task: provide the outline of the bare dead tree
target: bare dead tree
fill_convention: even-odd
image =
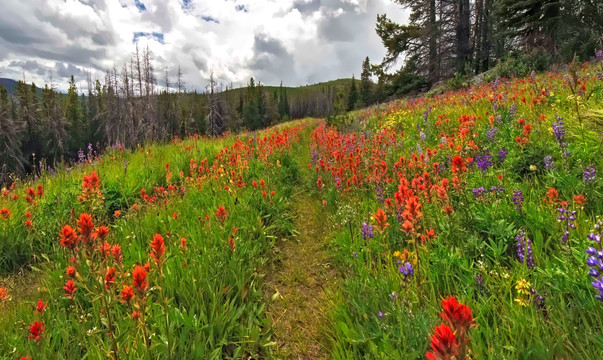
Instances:
[[[223,112],[221,104],[221,100],[219,96],[219,91],[214,76],[213,72],[210,73],[209,83],[206,88],[207,104],[207,108],[208,112],[207,119],[209,134],[214,137],[221,135],[224,129]]]

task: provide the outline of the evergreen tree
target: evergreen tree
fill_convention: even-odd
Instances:
[[[16,172],[22,175],[24,171],[24,159],[21,150],[21,143],[19,135],[19,128],[11,115],[12,111],[8,96],[8,92],[4,87],[0,86],[0,184],[4,183],[9,181],[9,173]]]
[[[360,96],[363,106],[367,106],[371,104],[373,100],[371,91],[372,85],[370,77],[371,77],[371,67],[369,57],[367,56],[364,61],[362,65],[361,81]]]
[[[355,79],[353,75],[349,89],[347,101],[347,111],[352,111],[356,109],[358,107],[359,97],[359,96]]]
[[[64,108],[65,119],[69,125],[68,132],[70,134],[71,140],[68,145],[68,150],[75,151],[79,148],[85,146],[84,141],[84,134],[86,133],[86,129],[84,125],[82,108],[78,96],[78,90],[73,77],[71,75],[67,96],[65,97]]]

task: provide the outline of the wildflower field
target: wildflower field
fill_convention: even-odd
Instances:
[[[343,124],[310,119],[295,121],[259,132],[208,139],[195,136],[131,150],[115,147],[98,156],[82,156],[80,163],[37,178],[17,181],[1,191],[0,212],[0,359],[151,359],[294,358],[277,350],[285,337],[274,330],[266,307],[275,302],[288,302],[287,295],[262,286],[266,275],[280,270],[273,262],[283,241],[303,233],[325,235],[327,247],[316,247],[316,257],[327,257],[334,271],[322,282],[329,283],[325,306],[315,306],[313,311],[324,311],[326,320],[319,325],[325,357],[340,359],[595,359],[603,357],[603,217],[603,156],[603,62],[567,65],[522,79],[503,79],[459,91],[401,101],[360,111]],[[293,204],[314,202],[328,231],[307,232]],[[298,319],[281,315],[293,325]]]

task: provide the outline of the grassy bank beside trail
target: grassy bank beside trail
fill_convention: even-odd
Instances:
[[[0,221],[1,267],[5,274],[0,287],[7,288],[0,303],[0,358],[69,359],[91,358],[164,359],[202,358],[210,359],[263,357],[270,339],[268,320],[265,313],[260,272],[265,265],[276,238],[291,235],[293,230],[290,199],[299,167],[295,158],[300,131],[315,123],[309,120],[295,122],[256,133],[211,140],[192,137],[164,145],[151,146],[131,153],[115,149],[101,157],[31,182],[19,183],[4,192],[0,205],[11,213]],[[10,272],[22,267],[32,283],[23,284],[19,276]]]

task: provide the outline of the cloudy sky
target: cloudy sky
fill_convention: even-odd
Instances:
[[[64,90],[69,75],[74,75],[79,84],[84,88],[86,71],[90,71],[93,77],[103,80],[106,69],[123,64],[133,51],[136,43],[151,50],[157,75],[161,84],[166,67],[173,82],[180,65],[187,89],[203,89],[211,70],[223,83],[245,84],[252,75],[264,84],[275,85],[281,82],[288,86],[297,86],[360,74],[363,57],[369,56],[373,63],[380,61],[385,51],[374,29],[377,14],[383,13],[400,22],[407,20],[404,11],[391,0],[3,0],[0,12],[0,77],[23,79],[41,84],[49,82],[51,78]]]

